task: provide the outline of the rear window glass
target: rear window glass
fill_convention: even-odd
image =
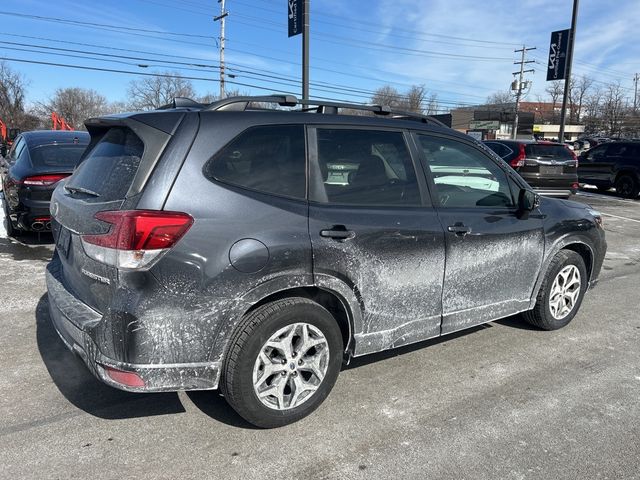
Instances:
[[[204,174],[208,178],[267,193],[298,198],[305,198],[306,185],[305,178],[305,141],[303,126],[281,126],[275,125],[250,128],[241,134],[219,152],[205,165]]]
[[[80,165],[67,184],[69,188],[81,188],[99,195],[101,201],[110,201],[124,199],[132,183],[144,152],[144,145],[138,136],[129,128],[115,127],[109,130],[92,149]]]
[[[569,159],[567,160],[573,159],[571,152],[568,148],[562,145],[544,144],[527,144],[525,147],[525,153],[528,158],[548,158]]]
[[[72,170],[77,164],[87,145],[88,144],[55,144],[38,146],[30,150],[30,154],[31,162],[34,167],[51,167],[55,169],[67,169]]]
[[[501,157],[504,158],[514,152],[508,147],[502,144],[494,142],[486,142],[485,145],[496,153]]]

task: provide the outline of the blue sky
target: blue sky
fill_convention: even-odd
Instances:
[[[437,93],[442,109],[461,103],[480,103],[493,91],[506,89],[512,80],[517,56],[513,50],[524,44],[538,47],[529,58],[537,60],[529,101],[544,91],[546,61],[550,32],[570,27],[572,0],[497,0],[482,2],[475,0],[311,0],[311,96],[366,102],[371,91],[387,83],[403,91],[413,84],[424,84],[429,92]],[[79,1],[3,0],[0,11],[113,26],[122,28],[61,23],[11,15],[0,15],[0,57],[148,73],[175,69],[184,75],[217,80],[219,25],[211,19],[220,12],[216,0],[127,0]],[[301,37],[286,38],[286,0],[227,0],[228,17],[226,59],[231,77],[228,87],[254,94],[283,91],[299,94]],[[632,96],[633,74],[640,71],[640,1],[636,0],[581,0],[574,69],[576,75],[588,74],[600,82],[620,81]],[[12,62],[11,66],[29,79],[29,101],[45,100],[56,88],[74,86],[93,88],[113,101],[125,100],[128,83],[139,76]],[[193,81],[199,94],[219,91],[218,81]],[[143,60],[103,56],[96,54],[137,57]],[[80,51],[45,50],[41,46]]]

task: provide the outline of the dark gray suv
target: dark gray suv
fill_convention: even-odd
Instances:
[[[298,420],[316,409],[329,393],[345,360],[446,334],[518,313],[542,329],[557,329],[569,323],[578,310],[585,292],[599,275],[606,247],[600,215],[584,205],[559,199],[540,198],[504,161],[466,135],[460,134],[427,117],[376,106],[358,108],[371,111],[371,117],[340,115],[339,109],[357,106],[303,101],[287,96],[229,98],[206,106],[179,99],[167,109],[87,120],[91,142],[75,173],[55,190],[51,206],[57,252],[48,267],[47,280],[51,318],[62,339],[103,382],[126,391],[148,392],[220,388],[231,406],[248,421],[260,427],[275,427]],[[256,110],[251,102],[280,103],[278,110]]]

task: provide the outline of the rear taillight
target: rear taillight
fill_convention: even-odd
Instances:
[[[524,166],[526,157],[525,148],[523,144],[519,144],[519,152],[517,157],[516,157],[510,161],[510,165],[514,168],[516,168]]]
[[[571,153],[572,157],[575,162],[575,166],[578,167],[578,163],[579,163],[577,154],[576,154],[574,150],[572,150],[568,147],[565,144],[565,148]]]
[[[69,176],[71,174],[66,173],[62,174],[51,174],[32,176],[25,178],[22,182],[23,185],[32,186],[48,186],[53,185],[63,179]]]
[[[104,211],[96,213],[95,218],[112,225],[106,234],[93,234],[80,236],[86,253],[92,258],[100,262],[118,267],[122,269],[142,269],[149,268],[161,255],[174,246],[189,229],[193,223],[193,218],[186,213],[144,210],[128,210],[124,211]]]

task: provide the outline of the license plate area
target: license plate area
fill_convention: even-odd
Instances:
[[[563,167],[561,166],[540,166],[540,172],[541,174],[550,175],[558,175],[563,173]]]
[[[67,258],[69,253],[71,238],[71,234],[69,230],[62,226],[60,226],[57,238],[56,246],[60,254],[63,258]]]

